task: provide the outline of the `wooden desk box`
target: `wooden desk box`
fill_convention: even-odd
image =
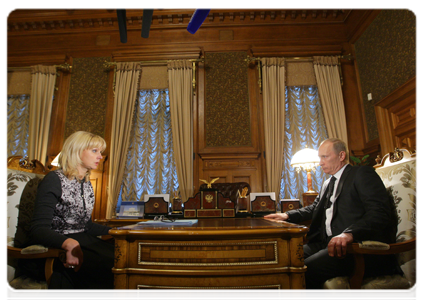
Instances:
[[[281,212],[285,212],[290,210],[297,209],[301,206],[300,205],[299,199],[282,199],[281,201],[280,199],[281,206],[280,204],[281,210]]]

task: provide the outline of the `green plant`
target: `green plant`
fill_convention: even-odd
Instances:
[[[370,161],[368,160],[369,156],[370,155],[365,155],[361,158],[350,155],[350,164],[353,165],[369,165]]]

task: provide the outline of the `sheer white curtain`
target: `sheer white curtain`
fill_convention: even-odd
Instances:
[[[187,199],[192,196],[194,191],[193,184],[193,123],[192,116],[193,112],[192,95],[192,63],[187,60],[181,60],[177,61],[172,61],[168,63],[169,86],[169,95],[171,115],[174,155],[179,185],[179,190],[181,199]]]
[[[29,114],[29,103],[30,95],[9,95],[7,101],[7,157],[18,155],[22,156],[26,156],[27,152],[28,144],[28,134],[29,130],[28,126]]]
[[[30,101],[29,127],[28,146],[28,156],[29,160],[38,159],[42,164],[46,165],[48,140],[49,136],[51,114],[56,78],[56,68],[53,66],[44,66],[38,65],[32,67],[32,81]]]
[[[110,161],[108,187],[107,219],[113,216],[117,203],[122,182],[129,144],[132,121],[134,113],[134,108],[136,100],[141,72],[141,67],[140,63],[127,62],[123,63],[117,63],[116,68],[116,79],[113,114],[110,151]]]
[[[348,138],[344,104],[340,77],[339,72],[339,62],[338,57],[332,56],[314,56],[314,67],[320,98],[322,103],[323,111],[329,138],[338,138],[344,141],[348,146]]]
[[[310,85],[288,86],[287,89],[286,114],[284,152],[283,158],[285,163],[282,173],[281,188],[280,199],[301,199],[303,193],[307,191],[307,175],[305,171],[298,172],[290,165],[293,155],[300,150],[304,149],[305,147],[317,150],[321,142],[327,138],[327,134],[323,116],[321,104],[319,99],[317,85]],[[319,166],[316,170],[311,172],[313,189],[318,192],[326,176]],[[310,62],[311,72],[313,67]]]
[[[280,190],[281,176],[284,165],[283,159],[285,116],[285,62],[284,58],[261,58],[262,67],[263,89],[263,106],[266,162],[267,188],[267,192],[274,192],[279,196]]]
[[[175,164],[173,157],[172,130],[169,105],[168,88],[164,89],[143,89],[139,91],[135,111],[134,120],[130,136],[130,142],[122,185],[122,192],[121,197],[122,201],[143,201],[145,194],[171,194],[178,189],[178,182]],[[143,78],[148,75],[143,69]]]

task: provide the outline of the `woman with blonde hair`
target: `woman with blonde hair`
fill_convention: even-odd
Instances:
[[[30,232],[30,244],[39,244],[49,247],[61,248],[66,250],[66,263],[56,262],[54,269],[49,288],[54,289],[58,288],[73,289],[91,288],[89,289],[113,288],[113,275],[111,270],[114,262],[114,247],[112,243],[106,242],[97,236],[108,235],[109,227],[93,223],[91,217],[95,201],[93,188],[89,179],[90,172],[98,167],[106,144],[102,137],[83,131],[77,131],[67,138],[63,146],[59,160],[59,169],[48,173],[38,187],[33,217]]]

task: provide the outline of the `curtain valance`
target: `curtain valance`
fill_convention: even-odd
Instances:
[[[260,62],[261,60],[262,67],[269,67],[273,66],[284,67],[285,65],[285,58],[281,57],[266,57],[264,58],[260,58]]]
[[[143,75],[141,78],[140,85],[139,89],[166,89],[169,87],[168,78],[168,73],[167,66],[144,66],[142,69]]]
[[[29,71],[18,71],[8,72],[7,90],[7,94],[10,95],[29,95],[31,91],[31,71],[27,70]]]

